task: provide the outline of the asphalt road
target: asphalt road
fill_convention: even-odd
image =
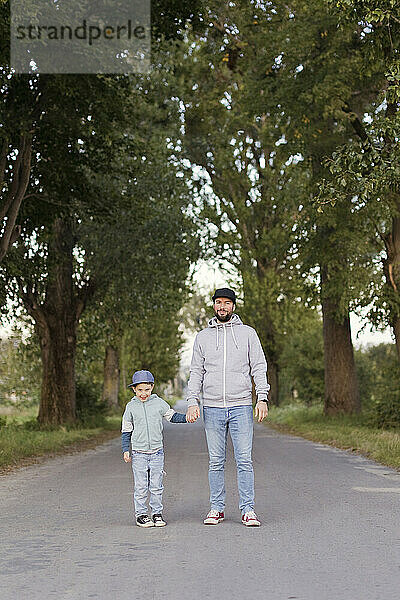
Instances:
[[[247,529],[240,523],[235,470],[230,447],[226,474],[228,498],[225,521],[217,526],[203,526],[202,519],[208,510],[207,453],[202,424],[165,424],[166,473],[164,499],[167,528],[140,529],[133,524],[131,470],[122,462],[119,438],[82,454],[60,457],[1,478],[0,512],[1,526],[0,600],[84,600],[88,599],[113,600],[207,600],[287,600],[400,600],[400,474],[363,458],[298,438],[279,434],[263,425],[255,426],[254,461],[256,480],[256,510],[263,523],[260,528]]]

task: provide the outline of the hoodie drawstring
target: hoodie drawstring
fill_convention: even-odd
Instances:
[[[234,328],[232,323],[228,323],[227,325],[230,325],[231,330],[233,339],[236,347],[237,349],[239,348],[237,340],[234,332]],[[219,346],[219,327],[217,324],[216,329],[216,350],[218,350]]]
[[[234,332],[234,328],[232,324],[233,323],[230,323],[232,335],[233,339],[237,349],[239,348],[238,343],[235,336]]]

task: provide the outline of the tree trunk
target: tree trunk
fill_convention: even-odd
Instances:
[[[330,415],[359,413],[361,407],[351,334],[349,314],[339,320],[337,314],[338,299],[324,297],[324,284],[328,271],[324,267],[321,271],[321,282],[323,325],[324,353],[325,379],[325,397],[324,414]]]
[[[117,348],[109,344],[106,348],[104,363],[104,373],[103,384],[102,401],[111,409],[118,407],[119,387],[120,380],[119,359],[119,352]]]
[[[73,278],[73,252],[74,242],[72,230],[72,223],[67,219],[57,219],[54,225],[52,237],[49,243],[48,254],[48,284],[45,303],[40,307],[36,307],[36,318],[37,330],[40,338],[41,352],[43,367],[43,376],[39,414],[38,419],[41,424],[63,424],[75,422],[76,416],[75,365],[76,345],[76,331],[79,313]]]
[[[268,377],[268,381],[271,387],[269,394],[269,400],[272,406],[279,406],[279,368],[277,363],[270,360],[268,360],[268,371],[267,373]]]
[[[384,241],[386,249],[386,257],[383,261],[383,268],[385,276],[390,308],[390,321],[394,333],[398,358],[400,363],[400,271],[400,217],[397,216],[392,219],[392,224],[391,231],[384,237]],[[398,202],[398,209],[400,212],[400,202]]]
[[[45,425],[59,425],[73,423],[76,419],[75,361],[76,351],[76,334],[78,322],[88,298],[95,288],[91,283],[80,289],[75,286],[73,278],[73,257],[74,239],[72,221],[67,218],[60,218],[55,221],[48,247],[47,267],[48,271],[46,295],[44,302],[40,302],[35,290],[37,282],[18,280],[21,296],[28,312],[34,318],[37,333],[40,340],[43,375],[38,421]]]
[[[398,359],[398,360],[400,364],[400,317],[398,317],[394,319],[393,326],[394,333]]]
[[[37,326],[40,339],[42,364],[43,365],[41,397],[38,419],[39,423],[49,425],[56,425],[73,423],[76,419],[75,408],[75,369],[76,337],[75,314],[63,314],[61,305],[58,314],[45,316],[46,324]]]

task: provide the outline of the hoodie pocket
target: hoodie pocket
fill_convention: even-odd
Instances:
[[[216,371],[214,372],[206,372],[204,376],[203,385],[203,397],[207,399],[211,399],[216,400],[221,399],[223,395],[222,382],[222,371]]]
[[[252,390],[252,386],[251,379],[250,375],[245,375],[242,373],[227,371],[226,374],[226,398],[232,400],[243,398],[247,398],[251,396]]]

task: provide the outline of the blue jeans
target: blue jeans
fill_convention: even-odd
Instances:
[[[132,450],[132,467],[134,479],[134,496],[133,494],[135,513],[136,517],[147,514],[148,511],[146,503],[149,492],[150,498],[149,503],[152,515],[162,513],[163,507],[162,501],[163,483],[164,452],[161,447],[157,452],[150,454]]]
[[[225,492],[224,469],[226,458],[226,449],[228,430],[232,440],[237,470],[237,476],[239,496],[239,508],[242,514],[250,510],[254,510],[254,473],[252,463],[253,417],[253,406],[244,406],[225,408],[203,407],[205,429],[209,455],[209,477],[211,509],[223,512],[225,505]]]

